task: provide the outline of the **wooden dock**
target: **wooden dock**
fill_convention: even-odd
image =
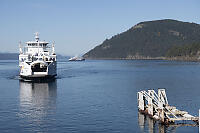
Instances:
[[[165,124],[174,124],[175,122],[182,121],[187,122],[191,121],[198,125],[199,121],[199,117],[196,117],[189,114],[188,112],[179,110],[175,106],[171,106],[168,104],[168,100],[166,94],[165,89],[158,89],[158,93],[157,94],[154,90],[142,91],[141,91],[137,93],[138,103],[138,110],[142,113],[146,114],[147,115],[151,118],[158,120],[162,123]],[[200,111],[199,112],[200,114]]]

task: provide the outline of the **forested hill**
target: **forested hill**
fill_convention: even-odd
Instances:
[[[85,58],[98,59],[135,59],[165,57],[170,54],[169,51],[170,50],[175,46],[180,46],[192,44],[200,42],[200,26],[199,24],[177,21],[178,20],[164,19],[166,20],[161,20],[142,22],[134,26],[128,30],[124,32],[114,36],[112,38],[108,39],[107,39],[100,45],[91,50],[84,55]]]

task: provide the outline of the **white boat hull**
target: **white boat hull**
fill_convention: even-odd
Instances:
[[[36,62],[32,62],[31,64],[28,64],[24,62],[21,67],[20,72],[20,77],[23,78],[27,79],[42,78],[53,78],[57,75],[56,68],[57,70],[56,66],[57,67],[56,61],[52,62],[48,63],[50,64],[40,61],[42,62],[34,61]],[[44,69],[42,68],[36,68],[35,70],[34,65],[36,64],[45,64],[45,68]]]

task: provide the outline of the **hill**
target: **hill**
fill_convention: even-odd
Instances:
[[[182,46],[188,44],[192,44],[200,42],[200,25],[198,24],[168,19],[164,19],[166,20],[161,20],[142,22],[132,27],[128,30],[124,32],[114,36],[109,39],[106,39],[103,43],[91,50],[85,54],[84,53],[84,58],[97,59],[148,59],[155,58],[166,57],[169,50],[175,46]]]
[[[18,60],[18,55],[20,54],[16,53],[0,53],[0,60]]]

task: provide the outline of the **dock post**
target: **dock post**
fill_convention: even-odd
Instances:
[[[159,108],[158,111],[158,116],[161,122],[161,123],[165,123],[165,119],[164,112],[163,108]]]
[[[163,90],[159,89],[158,92],[158,116],[162,124],[163,122],[164,124],[165,120],[164,118],[165,118],[164,112],[164,108],[163,105],[164,107],[163,99],[164,101],[163,96],[162,94]]]
[[[152,118],[154,114],[153,113],[153,102],[154,94],[154,90],[148,90],[148,95],[151,97],[148,97],[148,113]]]
[[[200,108],[199,110],[199,133],[200,133]]]
[[[144,106],[145,101],[144,103],[144,97],[142,92],[138,92],[138,96],[137,94],[138,98],[138,107],[140,111],[144,111],[145,109],[145,104]]]

